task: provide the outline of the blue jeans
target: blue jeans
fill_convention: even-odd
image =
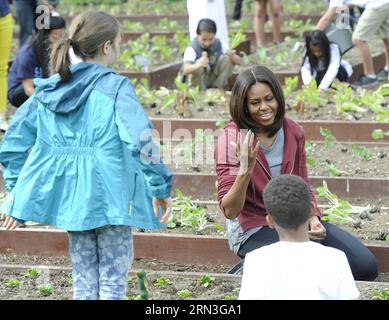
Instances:
[[[19,36],[20,48],[32,34],[35,29],[35,11],[37,4],[37,2],[33,0],[12,0],[15,8],[17,18],[17,22],[20,27]]]
[[[73,270],[72,272],[73,280],[73,299],[78,300],[119,300],[125,298],[127,290],[127,282],[128,272],[131,266],[133,258],[133,241],[131,227],[125,226],[106,226],[92,230],[79,232],[68,232],[69,240],[69,247]]]

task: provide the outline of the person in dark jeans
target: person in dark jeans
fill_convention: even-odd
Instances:
[[[19,43],[20,47],[29,39],[36,30],[35,21],[37,16],[36,9],[39,4],[47,5],[50,12],[54,10],[58,3],[58,0],[54,1],[45,0],[41,1],[33,0],[13,0],[14,5],[16,13],[17,21],[20,27],[19,36]]]
[[[305,143],[306,139],[303,129],[291,119],[285,117],[285,99],[282,87],[273,72],[264,66],[255,66],[242,72],[238,76],[232,89],[230,103],[230,116],[232,120],[226,125],[215,146],[215,160],[218,183],[218,199],[219,207],[226,218],[232,220],[236,219],[240,227],[237,237],[237,245],[233,248],[235,253],[241,258],[245,258],[246,254],[265,245],[276,243],[279,239],[277,232],[269,227],[266,217],[266,210],[263,198],[264,189],[272,178],[285,174],[291,174],[301,177],[308,184],[308,171],[306,161]],[[336,248],[344,252],[349,262],[355,280],[373,281],[377,277],[378,267],[376,258],[362,242],[351,234],[332,224],[322,220],[314,192],[310,191],[310,201],[315,210],[309,221],[309,239],[318,242],[325,246]],[[240,263],[230,273],[239,273]]]
[[[235,3],[233,12],[233,16],[232,17],[235,22],[239,23],[239,22],[241,18],[241,12],[243,1],[244,0],[236,0]]]
[[[46,78],[50,77],[49,59],[51,48],[53,43],[64,36],[65,20],[58,16],[54,16],[50,15],[49,25],[49,29],[42,29],[35,33],[32,39],[27,41],[20,49],[15,60],[12,64],[8,74],[8,99],[13,106],[18,107],[24,103],[34,92],[35,89],[33,81],[34,78]]]

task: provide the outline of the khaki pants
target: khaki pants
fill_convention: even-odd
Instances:
[[[389,38],[389,8],[388,4],[378,8],[365,9],[359,20],[354,32],[353,33],[353,39],[360,40],[367,42],[375,35],[377,35],[382,39]]]
[[[235,66],[231,62],[228,56],[220,56],[213,70],[207,69],[202,68],[193,73],[188,77],[188,81],[190,86],[199,86],[201,90],[206,90],[207,88],[214,87],[221,89],[227,84],[228,79],[232,74]]]

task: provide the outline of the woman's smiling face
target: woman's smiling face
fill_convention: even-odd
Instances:
[[[265,83],[258,82],[251,86],[247,92],[247,106],[249,113],[251,117],[258,125],[262,127],[266,127],[272,125],[275,119],[278,109],[278,102],[275,97],[270,87]]]

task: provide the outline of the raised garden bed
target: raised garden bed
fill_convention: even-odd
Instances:
[[[355,143],[345,144],[335,143],[327,140],[325,143],[307,143],[308,167],[309,176],[338,176],[369,177],[389,177],[389,168],[388,164],[389,150],[389,145],[385,146],[363,146]],[[215,143],[212,135],[210,138],[198,136],[192,140],[185,140],[168,144],[164,143],[161,147],[161,153],[165,159],[173,159],[167,163],[171,170],[177,172],[196,173],[215,173],[215,168],[213,156],[213,152]]]

